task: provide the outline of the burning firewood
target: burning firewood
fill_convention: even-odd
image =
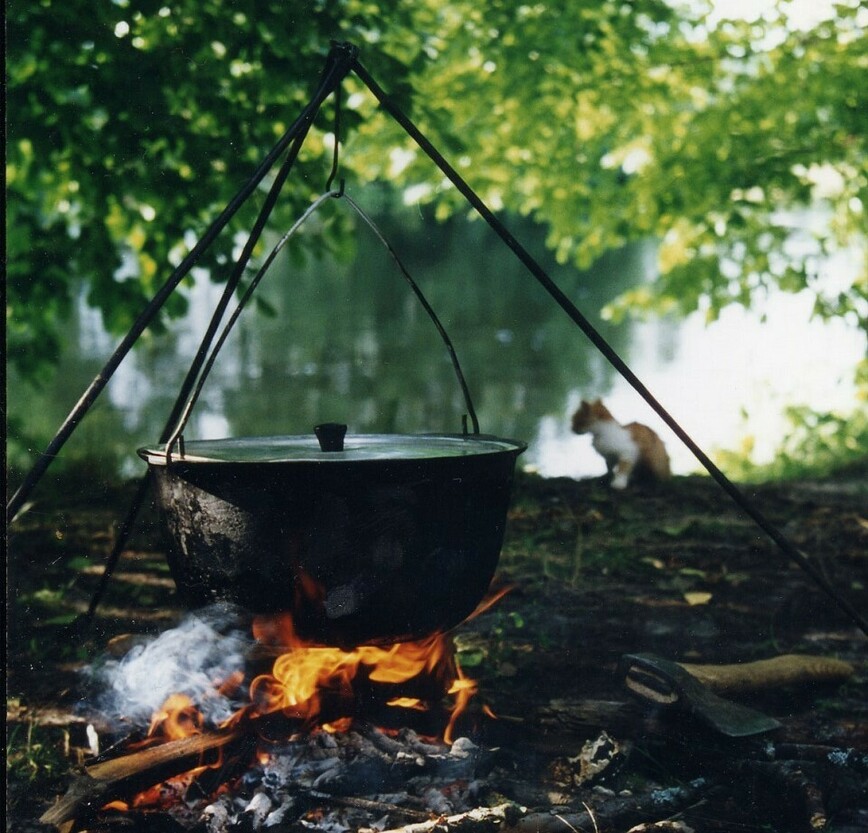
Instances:
[[[41,822],[57,826],[98,809],[117,797],[131,794],[160,781],[183,772],[206,760],[209,753],[213,753],[241,740],[245,734],[240,727],[228,731],[200,734],[154,746],[116,758],[91,764],[70,786],[66,794],[40,818]]]
[[[368,725],[334,735],[322,732],[270,745],[262,739],[279,727],[274,715],[245,721],[231,730],[208,732],[135,751],[122,757],[91,764],[70,787],[68,793],[41,818],[43,822],[61,827],[69,821],[91,817],[102,808],[114,809],[118,798],[138,812],[165,810],[173,814],[176,808],[188,819],[204,823],[209,833],[232,833],[237,830],[259,830],[285,819],[297,819],[311,808],[333,806],[361,812],[366,824],[375,819],[418,822],[469,810],[465,800],[455,804],[454,785],[463,785],[461,792],[470,793],[480,766],[487,766],[485,752],[464,737],[450,746],[425,742],[411,730],[403,730],[392,737]],[[208,763],[218,767],[177,783],[162,781]],[[211,799],[221,784],[233,784],[231,790]],[[154,796],[155,804],[143,803],[142,796]],[[415,798],[405,791],[414,784]]]

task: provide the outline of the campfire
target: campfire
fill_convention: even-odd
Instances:
[[[185,668],[173,668],[170,679],[188,690],[172,691],[151,714],[146,731],[133,732],[87,766],[87,775],[42,820],[59,826],[97,815],[105,825],[132,816],[172,822],[173,829],[234,833],[291,824],[323,830],[380,829],[470,812],[490,814],[477,809],[480,786],[476,776],[491,764],[492,754],[459,733],[459,727],[473,729],[467,708],[479,688],[456,661],[453,637],[440,631],[415,641],[344,648],[313,643],[299,635],[291,612],[252,617],[249,640],[240,652],[237,631],[221,637],[203,654],[234,654],[234,659],[221,665],[198,660],[205,668]],[[109,663],[98,676],[121,693],[151,676],[151,689],[172,653],[185,657],[203,635],[201,615],[189,628],[166,633],[146,647],[135,648],[119,662]],[[488,596],[472,615],[482,612],[509,591],[507,587]],[[485,705],[474,709],[475,720],[495,717]],[[212,677],[209,687],[201,684],[202,674]]]
[[[242,616],[243,636],[224,610],[199,612],[148,643],[137,645],[93,673],[112,692],[102,704],[115,716],[142,724],[92,761],[42,819],[65,833],[109,833],[114,830],[183,833],[284,833],[349,831],[555,833],[568,829],[610,831],[703,830],[673,819],[705,816],[736,817],[725,784],[754,784],[748,810],[776,816],[780,788],[793,792],[792,824],[810,818],[814,830],[827,818],[820,795],[856,789],[865,762],[856,750],[822,745],[794,731],[737,738],[710,724],[698,705],[715,705],[708,692],[695,692],[696,684],[729,692],[768,683],[846,679],[853,671],[845,662],[788,656],[737,666],[681,666],[647,655],[625,655],[628,689],[650,690],[658,705],[650,709],[632,700],[544,700],[521,715],[481,704],[498,691],[484,692],[461,668],[453,636],[439,632],[413,642],[349,647],[325,646],[299,636],[292,615]],[[683,777],[677,786],[659,784],[642,765],[645,760],[663,760]],[[704,777],[694,775],[697,756],[704,762]],[[725,714],[743,719],[730,702]],[[668,701],[686,700],[680,709]]]

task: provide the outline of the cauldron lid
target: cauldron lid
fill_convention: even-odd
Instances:
[[[519,441],[499,438],[487,435],[434,434],[414,435],[384,434],[347,435],[343,451],[322,451],[315,436],[287,436],[249,437],[187,441],[182,452],[177,445],[172,454],[173,462],[198,463],[275,463],[310,461],[337,462],[446,458],[463,457],[496,453],[512,453],[516,455],[525,450],[526,444]],[[166,455],[164,447],[147,447],[138,450],[140,457],[152,465],[166,465]]]

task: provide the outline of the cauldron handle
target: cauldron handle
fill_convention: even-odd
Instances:
[[[326,201],[331,198],[343,199],[355,211],[374,233],[392,258],[401,273],[439,333],[449,353],[455,374],[462,391],[474,434],[479,434],[479,425],[468,387],[462,371],[453,345],[441,322],[393,248],[373,221],[345,192],[342,184],[339,191],[328,191],[311,204],[273,249],[243,295],[220,335],[201,371],[198,381],[183,410],[174,429],[166,443],[166,461],[170,464],[173,450],[179,439],[219,352],[239,316],[278,253],[303,223]],[[464,434],[468,433],[464,419]]]
[[[277,243],[267,257],[242,296],[207,358],[200,372],[198,380],[166,442],[166,463],[171,463],[173,449],[180,439],[208,376],[222,347],[249,300],[281,250],[307,219],[325,202],[341,195],[340,191],[330,190],[323,194],[309,206]]]

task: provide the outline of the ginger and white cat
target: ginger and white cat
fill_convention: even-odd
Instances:
[[[629,483],[639,480],[657,482],[670,478],[669,458],[663,443],[656,433],[646,426],[635,422],[623,426],[616,422],[601,400],[591,402],[583,401],[572,417],[572,431],[578,434],[591,433],[593,448],[604,457],[612,479],[611,484],[614,489],[625,489]]]

